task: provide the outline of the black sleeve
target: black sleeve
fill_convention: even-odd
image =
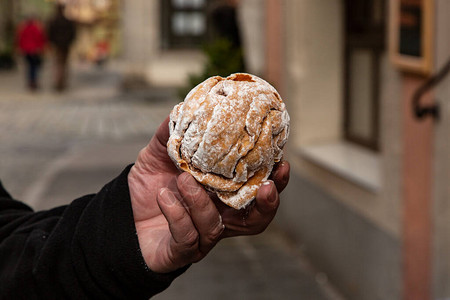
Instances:
[[[186,267],[168,274],[156,274],[148,268],[141,254],[133,218],[127,179],[130,165],[115,179],[103,187],[99,193],[74,200],[70,205],[59,207],[46,211],[34,212],[23,203],[13,200],[0,184],[0,299],[147,299],[168,287],[173,279],[185,271]]]

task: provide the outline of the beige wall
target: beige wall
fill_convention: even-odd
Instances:
[[[342,2],[334,0],[286,0],[284,9],[286,37],[285,41],[287,84],[287,94],[286,101],[291,117],[292,128],[289,145],[289,158],[301,174],[330,193],[351,209],[356,211],[396,238],[400,233],[400,189],[401,185],[400,174],[401,165],[400,124],[400,90],[401,84],[399,75],[389,62],[386,55],[382,58],[381,107],[381,152],[372,154],[380,157],[381,189],[377,192],[370,191],[332,172],[328,169],[310,162],[299,154],[302,147],[315,144],[325,144],[342,139],[343,85],[343,53],[342,20],[343,12]]]
[[[205,61],[205,56],[200,51],[194,50],[177,50],[175,51],[159,50],[151,60],[146,63],[145,75],[147,79],[152,85],[161,86],[182,86],[186,85],[189,74],[198,74],[202,72],[203,65]]]
[[[254,74],[258,76],[262,76],[266,68],[265,57],[265,33],[264,29],[265,19],[265,14],[264,5],[266,4],[266,0],[245,0],[240,2],[238,9],[238,20],[241,30],[241,36],[244,53],[244,56],[246,67],[249,73]]]
[[[123,14],[122,18],[123,22],[123,58],[128,62],[130,69],[135,70],[139,73],[143,71],[144,64],[153,59],[158,51],[159,45],[159,1],[135,0],[131,0],[123,2]]]
[[[199,72],[203,66],[204,58],[200,51],[169,51],[161,49],[160,31],[160,1],[156,0],[128,0],[123,2],[123,53],[122,58],[124,62],[126,73],[144,77],[151,85],[162,86],[181,86],[185,84],[189,74]]]
[[[381,141],[380,154],[380,160],[382,189],[379,193],[376,206],[379,207],[379,215],[376,217],[379,222],[386,224],[399,236],[401,229],[401,188],[403,183],[401,178],[402,162],[402,146],[401,142],[402,132],[401,121],[402,123],[401,104],[401,74],[391,65],[387,53],[382,57],[380,104],[380,137]]]
[[[310,0],[290,0],[285,2],[285,38],[287,82],[288,97],[286,101],[290,110],[295,112],[295,118],[292,118],[293,127],[291,132],[290,143],[299,146],[309,143],[327,141],[340,138],[342,90],[342,37],[341,2],[334,0],[324,0],[320,1]]]

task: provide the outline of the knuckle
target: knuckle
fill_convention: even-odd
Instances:
[[[199,234],[195,231],[190,231],[185,237],[184,241],[183,239],[183,244],[185,245],[187,249],[196,249],[198,246],[199,238]]]
[[[139,156],[143,156],[146,155],[147,147],[143,147],[145,148],[141,148],[138,154]]]
[[[221,235],[224,230],[224,226],[221,221],[217,224],[211,229],[208,233],[206,237],[208,241],[213,242],[217,241],[218,239]]]
[[[180,214],[172,216],[172,223],[176,226],[185,226],[186,222],[187,214],[185,213],[181,213],[183,214]]]
[[[148,156],[148,148],[147,146],[143,148],[138,152],[138,157],[145,160]]]

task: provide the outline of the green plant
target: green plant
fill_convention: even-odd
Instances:
[[[213,42],[204,45],[202,49],[206,56],[207,60],[202,72],[199,74],[191,74],[188,79],[188,84],[178,91],[181,98],[184,98],[191,89],[208,78],[214,76],[220,76],[225,77],[233,73],[244,72],[243,56],[241,48],[234,47],[231,41],[225,38],[215,39]]]

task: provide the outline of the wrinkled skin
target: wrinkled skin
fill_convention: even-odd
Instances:
[[[188,173],[181,173],[168,156],[166,146],[169,137],[168,118],[166,118],[146,147],[140,151],[136,162],[129,173],[128,178],[132,206],[139,242],[143,256],[149,268],[155,272],[166,273],[202,259],[222,238],[243,235],[251,235],[263,232],[275,216],[280,201],[279,194],[286,186],[289,180],[290,165],[284,161],[275,166],[271,179],[263,183],[259,190],[256,198],[249,207],[244,210],[236,210],[225,205],[212,194],[208,192]]]

